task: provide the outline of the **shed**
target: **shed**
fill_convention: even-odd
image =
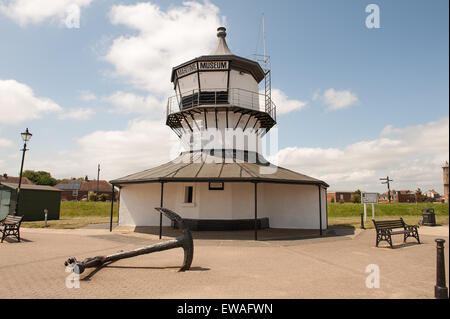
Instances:
[[[24,216],[24,221],[35,221],[44,220],[44,209],[48,210],[47,220],[55,220],[59,219],[60,211],[61,191],[54,187],[41,185],[21,184],[20,195],[19,210],[17,215]],[[18,184],[0,182],[0,219],[3,219],[7,214],[14,214],[16,206]]]

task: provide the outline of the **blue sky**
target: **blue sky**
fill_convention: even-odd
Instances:
[[[224,21],[228,31],[227,42],[234,54],[245,56],[262,51],[261,14],[265,14],[267,50],[272,62],[272,87],[282,92],[285,98],[275,102],[280,110],[286,105],[294,105],[296,109],[278,116],[279,164],[327,181],[333,189],[352,189],[383,190],[377,179],[390,173],[396,182],[395,188],[442,190],[441,164],[448,159],[449,64],[448,1],[274,1],[227,1],[199,2],[196,8],[185,5],[182,1],[149,1],[157,6],[161,21],[151,32],[156,37],[159,31],[171,40],[169,53],[172,60],[182,62],[187,59],[187,54],[207,54],[215,43],[215,28]],[[119,38],[130,39],[152,52],[153,38],[146,36],[145,16],[134,28],[127,8],[135,9],[142,1],[75,0],[81,10],[79,28],[67,28],[63,21],[67,11],[43,0],[39,9],[28,13],[20,8],[16,1],[0,2],[0,81],[15,80],[4,86],[3,96],[20,84],[25,85],[33,91],[32,97],[52,102],[46,111],[38,110],[35,118],[27,118],[26,110],[9,104],[20,103],[21,99],[12,101],[1,95],[0,116],[0,169],[15,176],[19,169],[20,132],[28,126],[34,135],[27,156],[26,168],[48,170],[58,177],[95,175],[96,162],[102,162],[104,178],[111,179],[159,164],[170,158],[167,144],[172,143],[170,131],[163,127],[164,103],[171,90],[170,77],[171,65],[150,60],[141,67],[159,76],[160,84],[145,76],[134,63],[133,48],[129,42],[124,45],[131,50],[114,50]],[[366,6],[371,3],[379,4],[381,29],[369,29],[365,27]],[[186,17],[195,12],[205,17],[204,28],[195,25],[195,16],[170,20],[165,14],[184,7]],[[338,97],[353,97],[347,104],[337,109],[330,108]],[[12,122],[6,118],[19,109],[26,113],[22,118]],[[173,25],[185,30],[182,37],[172,30]],[[149,24],[155,11],[143,6],[142,15],[149,9]],[[194,42],[198,48],[180,49]],[[137,58],[136,64],[146,59]],[[161,83],[167,83],[166,90]]]

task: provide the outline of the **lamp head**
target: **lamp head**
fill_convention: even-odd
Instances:
[[[31,139],[32,135],[29,131],[27,127],[26,130],[26,131],[21,133],[22,138],[24,142],[28,142]]]

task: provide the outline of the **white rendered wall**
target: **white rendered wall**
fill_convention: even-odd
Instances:
[[[225,183],[224,190],[208,190],[208,183],[169,183],[164,185],[164,207],[171,209],[184,218],[197,219],[254,219],[254,183]],[[319,189],[317,185],[299,185],[258,183],[258,218],[269,217],[270,227],[275,228],[319,229]],[[160,183],[127,185],[121,188],[119,224],[125,226],[159,226],[159,214],[153,209],[160,206]],[[184,187],[189,185],[194,186],[194,202],[190,204],[184,204]],[[326,230],[326,202],[325,189],[322,189],[322,228]],[[163,216],[163,226],[170,226],[170,221]]]
[[[181,91],[182,96],[192,95],[194,90],[196,94],[197,92],[198,94],[199,87],[198,82],[199,84],[197,72],[192,74],[188,75],[179,79],[178,80],[179,91],[177,86],[176,90],[177,96]]]
[[[159,225],[159,213],[153,208],[160,206],[160,183],[149,183],[147,184],[138,184],[128,185],[121,187],[120,194],[119,221],[119,225],[124,226],[154,226]],[[170,225],[170,221],[163,217],[163,225]]]
[[[228,71],[219,71],[217,72],[200,72],[200,87],[202,91],[226,91],[228,82]]]
[[[247,108],[258,110],[260,109],[258,84],[251,74],[234,70],[230,70],[230,95],[229,99],[232,104],[235,105]]]
[[[269,217],[270,228],[288,228],[311,229],[320,229],[319,200],[319,189],[317,185],[306,185],[276,184],[262,183],[257,186],[262,188],[263,197],[258,211],[263,213]],[[326,229],[326,203],[325,190],[322,188],[322,229]]]

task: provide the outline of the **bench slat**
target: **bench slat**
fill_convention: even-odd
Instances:
[[[23,216],[16,216],[8,215],[2,222],[5,224],[15,224],[21,222]]]

